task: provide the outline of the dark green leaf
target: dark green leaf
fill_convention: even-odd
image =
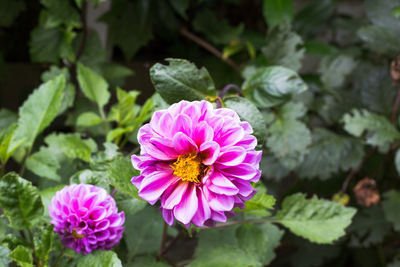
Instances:
[[[39,194],[37,188],[33,186],[30,182],[20,177],[14,173],[9,173],[0,179],[0,207],[3,209],[4,213],[8,218],[10,222],[10,226],[17,229],[25,229],[30,228],[40,221],[43,211],[43,205]]]
[[[7,109],[3,108],[1,109],[0,110],[0,134],[3,132],[10,126],[14,123],[17,122],[17,115],[13,112]]]
[[[291,0],[264,0],[263,3],[263,14],[266,21],[269,27],[272,28],[276,26],[277,25],[288,24],[292,21],[294,14],[295,9],[294,8],[293,1]]]
[[[215,95],[215,88],[213,80],[205,68],[198,69],[194,64],[182,59],[165,59],[169,62],[168,66],[157,63],[150,70],[150,74],[152,82],[158,93],[162,96],[164,100],[170,104],[183,100],[187,100],[191,101],[204,99],[208,95]]]
[[[234,40],[238,40],[240,35],[242,32],[244,27],[242,24],[236,27],[230,26],[228,22],[224,19],[217,18],[216,14],[210,10],[205,10],[197,13],[197,14],[193,21],[193,26],[195,30],[205,34],[206,38],[216,44],[227,44]]]
[[[25,10],[25,2],[21,0],[16,0],[12,1],[6,0],[0,0],[0,26],[3,27],[8,27],[11,25],[21,12]]]
[[[184,18],[187,19],[186,11],[190,3],[190,0],[169,0],[170,3],[176,12]]]
[[[262,146],[265,135],[266,129],[266,124],[263,117],[261,113],[254,104],[245,98],[239,97],[230,97],[225,99],[224,98],[224,103],[227,108],[230,108],[237,112],[240,118],[245,121],[249,122],[253,129],[254,135],[257,139],[259,145]]]
[[[316,243],[329,244],[336,240],[345,234],[345,229],[351,222],[352,217],[356,214],[356,209],[344,206],[336,202],[319,199],[315,196],[310,199],[306,199],[304,194],[298,193],[285,198],[282,204],[282,208],[276,215],[275,220],[290,229],[293,233]]]
[[[243,85],[244,94],[248,97],[259,107],[266,108],[278,105],[289,99],[293,95],[298,94],[307,90],[307,86],[298,75],[296,72],[286,68],[277,66],[262,68],[246,79]]]
[[[326,179],[330,178],[332,174],[338,172],[339,170],[346,171],[357,166],[361,161],[364,155],[363,145],[359,140],[339,135],[322,128],[315,128],[312,135],[313,142],[309,148],[309,152],[305,157],[304,161],[297,167],[297,171],[302,178],[312,178],[317,177],[321,179]]]
[[[134,169],[129,159],[125,157],[116,157],[110,164],[107,170],[109,183],[114,186],[117,190],[130,196],[130,197],[137,198],[137,190],[135,186],[131,182],[132,177],[139,175],[138,171]]]
[[[400,192],[398,191],[392,190],[390,191],[385,193],[384,196],[384,200],[382,203],[383,208],[385,213],[386,219],[393,224],[393,228],[397,231],[400,231],[400,213],[398,212],[398,208],[400,204]]]
[[[157,260],[157,258],[149,256],[141,256],[139,257],[135,257],[133,263],[128,264],[127,267],[140,267],[144,266],[149,267],[166,267],[171,266],[167,264]]]
[[[40,0],[41,4],[46,8],[47,14],[46,20],[44,23],[45,27],[47,28],[60,26],[62,24],[69,26],[80,26],[80,18],[79,14],[75,8],[70,4],[70,1],[45,0]]]
[[[31,33],[31,38],[29,44],[30,49],[29,50],[32,62],[46,62],[57,63],[61,49],[62,44],[64,40],[62,33],[58,28],[46,28],[40,25],[34,29]]]
[[[321,80],[326,88],[331,89],[337,88],[343,86],[346,76],[350,74],[356,66],[355,60],[350,56],[343,54],[334,54],[332,55],[328,55],[322,58],[320,63],[319,72],[321,75]]]
[[[370,0],[366,0],[364,4],[366,13],[369,18],[375,25],[379,26],[384,29],[390,29],[397,32],[397,36],[400,32],[400,20],[394,17],[391,13],[393,8],[399,7],[399,1],[395,0],[384,0],[378,1]]]
[[[396,55],[400,50],[399,45],[400,47],[400,40],[399,33],[394,30],[375,25],[369,25],[365,26],[358,30],[357,34],[365,43],[368,48],[375,52],[392,56]]]

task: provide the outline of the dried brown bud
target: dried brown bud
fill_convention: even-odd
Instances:
[[[379,193],[377,189],[375,180],[368,178],[364,178],[357,183],[353,190],[359,205],[367,207],[378,204],[380,200],[380,196]]]
[[[390,68],[391,75],[393,82],[394,85],[397,85],[399,83],[400,79],[400,56],[398,56],[397,59],[391,62],[391,70]]]

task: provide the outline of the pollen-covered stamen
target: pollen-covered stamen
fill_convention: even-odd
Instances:
[[[200,183],[202,177],[207,167],[203,164],[200,155],[194,154],[188,154],[186,155],[179,155],[178,158],[171,166],[174,171],[173,174],[177,176],[182,178],[182,181],[187,181],[191,182]]]
[[[72,232],[72,235],[75,241],[84,237],[84,235],[83,234],[79,234],[75,231],[77,230],[75,228]]]

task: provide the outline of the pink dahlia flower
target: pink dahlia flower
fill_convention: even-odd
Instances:
[[[161,205],[160,209],[166,222],[171,226],[174,222],[174,218],[189,227],[191,223],[200,227],[205,225],[211,226],[218,222],[225,222],[227,218],[233,215],[232,208],[237,207],[244,208],[244,202],[252,197],[256,193],[250,182],[257,182],[260,177],[259,163],[261,158],[261,151],[254,150],[257,143],[256,138],[252,135],[253,131],[249,123],[241,121],[236,112],[226,108],[215,109],[208,101],[181,102],[171,105],[168,109],[155,112],[150,122],[139,129],[138,140],[141,146],[141,156],[132,155],[133,166],[141,172],[140,176],[133,177],[131,181],[138,189],[140,197],[153,205],[161,199]]]
[[[107,193],[105,189],[95,186],[86,184],[75,184],[66,186],[55,194],[49,207],[49,214],[52,219],[51,222],[54,226],[54,231],[57,232],[64,246],[71,248],[80,253],[87,254],[98,249],[107,250],[117,244],[121,238],[124,230],[123,224],[125,220],[124,212],[119,213],[114,199]]]

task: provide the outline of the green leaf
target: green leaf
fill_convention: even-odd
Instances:
[[[351,234],[351,239],[349,243],[352,247],[369,247],[381,243],[384,239],[385,235],[389,233],[391,226],[385,217],[383,209],[379,206],[373,206],[371,207],[362,209],[357,213],[348,229]]]
[[[3,209],[4,213],[8,218],[10,222],[10,226],[16,229],[25,229],[30,228],[40,221],[43,211],[43,205],[39,194],[37,188],[33,186],[30,182],[20,177],[14,173],[9,173],[0,179],[0,207]]]
[[[355,60],[350,56],[343,54],[334,54],[332,55],[328,55],[322,58],[320,63],[319,72],[321,75],[321,80],[326,88],[331,89],[337,88],[343,86],[346,76],[350,74],[356,66]]]
[[[103,266],[112,267],[122,267],[122,264],[116,253],[112,251],[97,250],[92,253],[89,254],[82,257],[78,260],[77,267],[99,267]]]
[[[400,213],[398,212],[398,208],[400,204],[400,192],[398,191],[392,190],[390,191],[385,193],[384,195],[384,199],[382,203],[382,206],[385,213],[386,219],[393,224],[393,229],[394,227],[395,231],[400,231]]]
[[[10,249],[8,247],[4,246],[0,246],[0,267],[4,267],[9,266],[8,263],[12,260],[9,257],[10,253]]]
[[[77,123],[76,121],[77,126],[81,126],[86,127],[97,125],[103,122],[102,118],[100,116],[93,112],[83,112],[85,113],[81,113],[77,119]]]
[[[133,215],[126,216],[125,226],[124,237],[129,253],[129,258],[137,255],[144,254],[154,253],[158,251],[161,242],[164,223],[162,216],[156,208],[147,206],[147,207]]]
[[[29,248],[19,245],[10,253],[10,257],[19,265],[17,266],[26,267],[34,267],[33,263],[32,250],[33,249]]]
[[[301,61],[304,56],[305,50],[303,47],[303,41],[301,37],[296,33],[291,31],[288,27],[277,27],[271,31],[268,35],[266,40],[266,44],[261,49],[261,50],[269,65],[279,65],[296,71],[300,69],[302,64]],[[282,0],[275,0],[280,1]]]
[[[263,0],[263,15],[269,27],[272,28],[278,25],[286,24],[290,24],[293,18],[295,9],[294,8],[293,1],[291,0]]]
[[[57,63],[61,50],[62,45],[64,40],[62,32],[57,28],[46,28],[40,25],[34,29],[31,33],[31,38],[29,44],[29,49],[31,60],[34,62],[46,62]]]
[[[214,229],[209,229],[201,231],[198,235],[199,239],[198,245],[195,252],[195,260],[188,265],[189,267],[201,266],[264,266],[270,263],[275,257],[274,249],[278,246],[283,233],[279,228],[268,223],[258,226],[246,224],[239,227],[230,227],[224,230]]]
[[[117,205],[119,209],[124,211],[125,213],[125,215],[133,215],[135,214],[147,206],[147,202],[137,198],[128,198],[130,199],[118,200],[117,201]]]
[[[193,26],[195,30],[200,32],[204,34],[207,38],[207,39],[216,44],[227,44],[234,40],[238,40],[240,35],[243,31],[244,27],[243,23],[236,27],[229,25],[228,21],[224,19],[218,18],[214,12],[208,9],[198,12],[195,17],[193,21]]]
[[[180,15],[185,19],[187,19],[186,11],[189,6],[190,2],[190,0],[169,0],[170,3],[176,12]]]
[[[24,147],[32,147],[32,146],[36,137],[52,122],[59,112],[63,95],[63,90],[65,86],[65,77],[61,75],[43,84],[33,92],[20,108],[19,111],[18,127],[12,139],[12,147],[17,145],[20,141],[25,139]]]
[[[129,267],[140,267],[144,266],[149,267],[166,267],[171,266],[167,264],[157,260],[157,258],[149,256],[138,256],[140,257],[135,257],[134,261],[126,266]]]
[[[194,64],[182,59],[174,59],[170,58],[165,60],[170,63],[168,66],[157,63],[150,70],[150,76],[153,84],[157,91],[167,103],[171,104],[183,100],[191,101],[204,99],[208,95],[215,95],[215,88],[213,80],[205,68],[198,69]]]
[[[313,130],[312,138],[313,142],[309,148],[309,152],[305,157],[303,162],[296,169],[301,178],[312,178],[317,177],[321,179],[327,179],[340,170],[345,171],[358,166],[364,156],[364,151],[362,143],[359,140],[339,135],[322,128],[317,128]]]
[[[253,129],[254,135],[257,139],[259,145],[262,146],[265,135],[266,129],[266,124],[264,120],[263,116],[256,106],[246,98],[238,97],[230,97],[223,100],[226,107],[232,109],[237,112],[240,118],[245,121],[249,122]]]
[[[45,138],[45,142],[51,147],[57,147],[63,153],[68,157],[73,159],[77,158],[89,162],[91,158],[91,153],[96,151],[97,147],[96,143],[91,139],[82,140],[79,133],[71,134],[65,134],[61,133],[59,134],[51,134]]]
[[[296,95],[307,90],[307,86],[301,79],[296,72],[286,68],[277,66],[273,66],[260,69],[248,78],[245,81],[242,87],[244,95],[249,98],[259,107],[266,108],[278,105],[289,99],[292,95]]]
[[[398,174],[400,175],[400,149],[398,149],[395,155],[395,159],[394,160],[395,162],[395,166]]]
[[[400,47],[400,38],[398,35],[399,33],[392,29],[379,26],[375,25],[368,25],[361,28],[357,31],[357,34],[364,42],[368,48],[375,52],[392,56],[396,55],[400,50],[399,45]]]
[[[7,27],[11,26],[14,21],[22,11],[24,11],[26,7],[25,2],[21,0],[10,1],[6,0],[0,0],[0,26],[3,27]]]
[[[40,194],[43,203],[44,209],[43,216],[44,216],[46,220],[50,221],[51,219],[49,215],[49,213],[48,208],[51,203],[51,201],[56,192],[62,189],[65,185],[58,185],[58,186],[45,189],[46,190],[39,191],[39,196]]]
[[[308,152],[307,148],[311,143],[311,133],[304,123],[297,119],[301,117],[306,113],[306,109],[303,104],[300,103],[288,102],[278,110],[273,123],[269,125],[266,132],[267,134],[267,145],[268,147],[285,167],[292,169],[301,163]]]
[[[275,220],[290,229],[293,233],[316,243],[323,244],[329,244],[336,240],[345,234],[345,229],[351,222],[352,217],[356,214],[356,209],[344,206],[336,202],[319,199],[315,196],[310,199],[306,199],[304,194],[298,193],[285,198],[282,204],[282,208],[276,215]]]
[[[263,153],[263,156],[261,160],[260,167],[262,171],[264,177],[268,179],[274,179],[278,180],[286,176],[290,173],[290,170],[284,166],[283,165],[274,155]]]
[[[107,180],[107,173],[103,171],[95,171],[88,169],[84,169],[86,170],[81,170],[76,173],[70,177],[70,184],[76,183],[77,184],[90,184],[105,188],[108,191],[109,187]]]
[[[34,252],[36,257],[42,261],[46,264],[47,264],[52,247],[53,241],[53,233],[54,233],[52,224],[51,224],[46,227],[47,228],[41,229],[40,235],[38,234],[35,235],[34,238],[35,251]]]
[[[1,108],[0,111],[0,134],[5,131],[8,127],[17,122],[17,115],[13,112],[7,109],[3,108]]]
[[[117,93],[118,103],[116,111],[116,119],[119,124],[120,125],[124,126],[133,124],[136,116],[139,111],[139,106],[135,105],[135,104],[137,97],[140,93],[139,91],[133,91],[127,92],[119,88],[117,88]]]
[[[1,133],[0,134],[0,161],[4,164],[5,164],[14,152],[24,143],[26,139],[18,140],[20,141],[13,143],[15,144],[11,144],[11,142],[17,129],[17,124],[13,124],[7,128],[5,132]]]
[[[238,212],[242,212],[254,215],[263,217],[271,215],[270,209],[271,210],[272,210],[274,206],[276,201],[274,197],[270,195],[266,194],[266,190],[264,187],[258,186],[256,188],[258,191],[251,199],[245,202],[245,208],[241,210],[237,210]]]
[[[154,2],[142,1],[113,1],[109,12],[104,15],[101,19],[109,25],[109,34],[112,44],[119,46],[122,50],[126,58],[130,60],[139,49],[140,48],[148,43],[152,38],[152,23],[154,19],[154,14],[152,14],[155,9]],[[132,34],[133,31],[136,34]]]
[[[57,174],[57,170],[60,168],[60,164],[49,149],[42,147],[39,152],[33,154],[27,158],[26,163],[27,168],[40,177],[44,177],[52,180],[59,181],[61,180],[61,177]]]
[[[366,142],[371,145],[379,147],[380,151],[385,151],[389,148],[390,144],[398,138],[400,138],[400,134],[396,128],[391,124],[387,118],[370,112],[366,110],[353,110],[352,113],[345,114],[343,118],[344,125],[344,129],[351,134],[359,138],[364,132],[367,132],[367,138]]]
[[[45,7],[47,12],[47,16],[44,24],[46,28],[55,27],[59,26],[63,24],[70,26],[80,26],[80,18],[79,14],[75,8],[71,5],[69,1],[47,0],[40,0],[41,4]]]
[[[400,17],[400,6],[396,6],[398,7],[395,7],[391,9],[391,13],[395,18],[399,19]]]
[[[108,178],[109,183],[114,186],[117,190],[130,196],[130,197],[137,198],[137,190],[135,186],[131,182],[132,176],[138,176],[139,172],[133,168],[131,162],[128,158],[120,156],[114,159],[107,168]]]
[[[81,63],[78,63],[77,72],[79,85],[86,97],[93,101],[97,103],[99,109],[103,109],[104,105],[108,103],[110,96],[108,89],[108,85],[106,81],[102,77],[92,70]]]
[[[364,4],[366,13],[368,17],[374,24],[383,28],[390,29],[394,31],[398,34],[400,33],[400,20],[391,15],[392,9],[399,6],[399,2],[396,0],[384,0],[378,1],[370,0],[366,0]]]

